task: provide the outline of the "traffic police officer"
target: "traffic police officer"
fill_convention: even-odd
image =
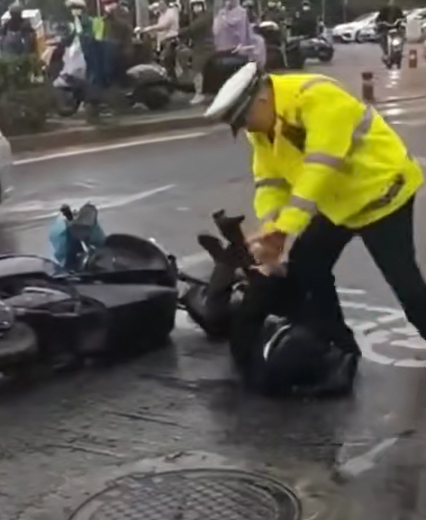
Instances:
[[[413,212],[415,195],[423,183],[422,170],[401,139],[375,110],[351,95],[335,79],[315,74],[266,75],[253,63],[248,63],[227,80],[204,115],[209,119],[228,123],[235,134],[244,127],[253,148],[253,170],[256,189],[254,203],[256,215],[263,223],[260,234],[250,241],[253,252],[265,273],[269,272],[282,261],[283,251],[291,236],[296,237],[289,255],[289,265],[307,295],[310,315],[325,338],[345,350],[360,354],[352,332],[346,327],[336,291],[332,270],[342,251],[354,235],[361,237],[370,254],[397,296],[409,320],[426,340],[426,286],[416,263],[413,236]]]

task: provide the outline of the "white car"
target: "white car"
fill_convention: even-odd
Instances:
[[[11,171],[12,173],[13,163],[11,148],[9,141],[3,136],[0,131],[0,203],[4,200],[9,197],[13,189]]]
[[[418,8],[411,11],[407,14],[407,25],[409,26],[413,21],[417,21],[420,25],[420,31],[421,33],[417,41],[423,41],[426,34],[426,8]]]
[[[377,16],[378,12],[370,13],[361,16],[352,22],[338,25],[333,28],[333,39],[341,42],[348,43],[356,42],[360,43],[374,37],[375,33],[375,26],[374,22]]]

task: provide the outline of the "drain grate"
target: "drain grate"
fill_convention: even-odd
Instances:
[[[294,492],[285,486],[264,476],[246,472],[231,470],[185,470],[149,475],[134,474],[119,480],[112,486],[89,500],[72,515],[69,520],[300,520],[301,514],[300,503]]]

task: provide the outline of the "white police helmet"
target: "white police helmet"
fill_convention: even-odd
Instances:
[[[250,62],[242,67],[225,82],[204,114],[204,117],[213,121],[221,121],[229,124],[235,136],[244,125],[247,112],[253,100],[261,85],[264,74],[255,62]]]

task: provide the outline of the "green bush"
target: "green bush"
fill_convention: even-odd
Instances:
[[[0,126],[3,133],[8,136],[39,132],[45,128],[49,106],[49,90],[44,81],[42,63],[35,56],[27,56],[5,59],[0,57]]]

